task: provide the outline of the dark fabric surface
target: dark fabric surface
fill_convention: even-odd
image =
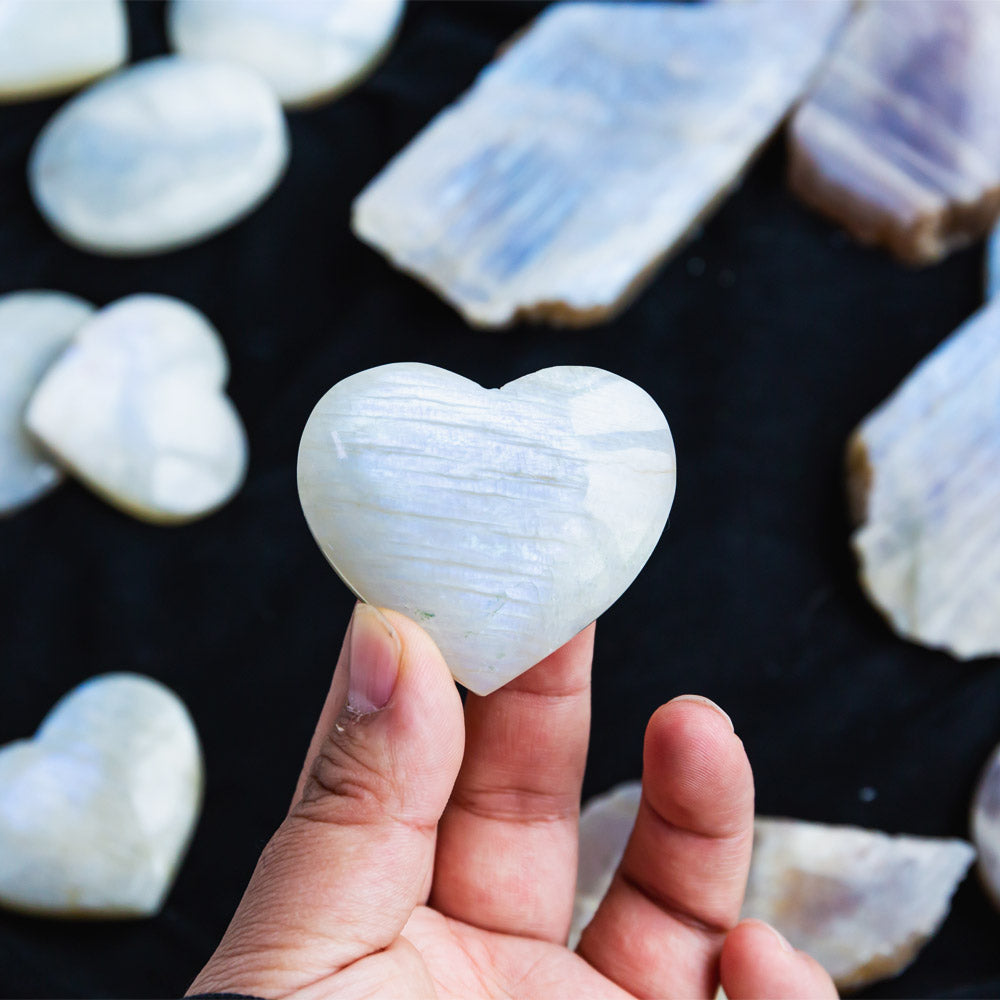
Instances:
[[[995,659],[966,664],[897,639],[858,589],[843,493],[842,458],[848,432],[919,360],[981,303],[982,247],[972,247],[933,269],[912,272],[878,252],[859,248],[794,202],[785,189],[783,140],[771,142],[738,190],[618,320],[583,332],[524,326],[505,332],[473,332],[451,309],[351,236],[350,200],[393,154],[471,81],[503,40],[529,20],[534,5],[455,4],[410,6],[398,42],[377,74],[335,104],[289,115],[293,153],[287,176],[261,209],[233,229],[191,249],[143,260],[109,260],[71,250],[50,233],[30,203],[24,172],[30,144],[59,100],[0,108],[0,293],[38,286],[72,291],[102,305],[138,290],[178,295],[206,313],[226,340],[232,363],[231,393],[247,425],[252,456],[246,486],[222,512],[189,526],[165,530],[128,519],[73,483],[0,526],[0,743],[29,735],[60,694],[95,672],[135,669],[169,684],[187,701],[202,734],[207,766],[206,806],[188,857],[162,915],[144,922],[64,923],[0,913],[0,993],[4,996],[180,996],[221,935],[264,842],[282,817],[332,670],[353,600],[311,541],[297,501],[294,468],[299,433],[316,399],[337,380],[373,365],[402,360],[433,362],[493,387],[549,364],[596,364],[638,382],[658,401],[671,422],[678,453],[678,494],[667,532],[638,581],[599,623],[594,673],[595,709],[585,795],[639,775],[643,726],[656,706],[682,691],[708,694],[730,711],[755,768],[760,812],[925,835],[966,836],[968,807],[977,773],[1000,736],[1000,670]],[[871,988],[868,996],[1000,996],[1000,921],[971,875],[959,890],[948,922],[906,974]],[[131,9],[134,54],[139,58],[165,51],[162,5],[144,4]]]

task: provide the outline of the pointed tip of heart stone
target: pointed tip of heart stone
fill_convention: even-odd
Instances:
[[[550,367],[491,391],[449,371],[424,364],[399,363],[360,372],[338,383],[319,400],[304,429],[298,457],[299,492],[306,520],[324,555],[354,593],[371,603],[400,611],[422,625],[436,642],[457,679],[477,695],[495,690],[560,647],[617,600],[646,563],[665,525],[675,488],[675,453],[667,421],[650,395],[629,381],[598,368]]]

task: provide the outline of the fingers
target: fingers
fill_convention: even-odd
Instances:
[[[596,969],[636,996],[713,996],[717,987],[717,964],[724,937],[737,920],[748,872],[753,830],[753,777],[744,751],[727,716],[708,700],[685,695],[658,709],[647,728],[644,752],[643,794],[636,823],[619,868],[607,894],[581,938],[578,951]]]
[[[595,627],[591,626],[539,664],[488,697],[469,696],[466,703],[466,746],[464,762],[439,830],[437,857],[431,903],[440,912],[484,928],[565,943],[569,927],[575,886],[579,803],[589,735],[591,662]]]
[[[743,920],[726,938],[721,955],[720,970],[723,989],[729,1000],[833,1000],[838,994],[831,978],[818,962],[805,953],[794,949],[781,935],[767,924],[756,920]]]
[[[315,982],[362,957],[389,947],[430,884],[437,822],[446,804],[460,764],[463,739],[462,703],[438,648],[420,628],[400,615],[357,605],[298,790],[298,796],[284,822],[265,849],[222,944],[191,989],[197,992],[229,992],[276,997]]]

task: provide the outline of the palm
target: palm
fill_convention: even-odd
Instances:
[[[192,989],[273,997],[542,997],[713,996],[723,941],[739,916],[752,839],[753,784],[743,747],[723,713],[694,699],[676,699],[656,712],[645,734],[643,800],[621,867],[575,952],[565,948],[575,889],[579,800],[589,735],[592,627],[512,683],[486,698],[470,696],[463,707],[436,648],[419,628],[398,614],[385,617],[403,666],[388,707],[360,718],[345,711],[348,677],[371,636],[355,643],[353,624],[325,706],[288,816],[264,853],[228,933]]]

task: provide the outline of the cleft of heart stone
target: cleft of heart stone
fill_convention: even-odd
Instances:
[[[39,915],[82,918],[131,918],[151,916],[160,910],[190,839],[200,808],[203,780],[202,753],[193,723],[181,699],[161,684],[141,675],[121,673],[95,677],[74,689],[49,712],[35,736],[0,748],[0,906]]]
[[[493,691],[553,652],[617,600],[644,566],[665,526],[675,491],[675,451],[666,418],[649,395],[630,381],[597,368],[554,366],[493,390],[442,369],[419,363],[399,363],[364,371],[339,382],[320,399],[304,427],[298,458],[299,495],[309,528],[329,562],[358,598],[402,612],[422,625],[437,643],[457,680],[479,695]]]

